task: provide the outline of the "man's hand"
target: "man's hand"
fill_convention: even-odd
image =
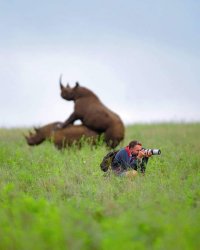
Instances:
[[[143,149],[140,151],[139,152],[137,158],[140,159],[142,159],[144,157],[148,157],[148,158],[152,156],[152,153],[148,151],[146,151]]]
[[[145,151],[144,150],[140,150],[137,156],[138,159],[143,159],[141,158],[145,157]]]
[[[148,151],[146,152],[145,153],[145,157],[151,157],[152,156],[152,152]]]

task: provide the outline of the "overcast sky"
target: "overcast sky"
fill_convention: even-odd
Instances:
[[[0,101],[0,127],[39,126],[55,121],[64,121],[73,112],[73,103],[60,98],[59,75],[63,73],[63,82],[74,86],[76,81],[95,92],[106,106],[120,115],[125,124],[132,124],[140,122],[183,121],[200,121],[200,1],[194,0],[158,0],[145,0],[141,1],[133,0],[126,1],[112,0],[91,1],[87,0],[39,1],[1,0],[0,5],[0,78],[1,82]]]

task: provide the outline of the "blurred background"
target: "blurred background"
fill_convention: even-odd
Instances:
[[[63,74],[63,83],[73,86],[76,81],[95,92],[104,104],[113,111],[120,115],[125,124],[161,122],[190,122],[200,121],[200,97],[200,66],[200,2],[195,0],[141,1],[132,0],[88,1],[69,1],[49,1],[2,0],[0,4],[0,77],[1,81],[0,102],[0,127],[15,127],[43,125],[55,121],[64,121],[72,113],[74,103],[66,101],[60,97],[59,76]]]

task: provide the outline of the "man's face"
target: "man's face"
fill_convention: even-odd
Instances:
[[[132,148],[130,148],[130,151],[132,155],[137,156],[140,150],[141,151],[142,150],[142,146],[140,145],[136,145]]]

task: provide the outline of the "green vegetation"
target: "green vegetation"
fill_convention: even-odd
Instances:
[[[101,249],[106,250],[110,249],[119,250],[136,249],[140,250],[173,249],[180,250],[189,249],[200,250],[200,159],[199,155],[200,149],[200,124],[196,124],[165,124],[135,125],[126,127],[126,138],[121,146],[125,146],[131,139],[139,139],[145,147],[162,149],[162,156],[154,156],[150,159],[145,176],[140,175],[134,179],[127,179],[104,174],[99,168],[99,164],[108,150],[103,144],[93,148],[85,144],[81,149],[74,147],[60,152],[53,145],[47,142],[35,147],[28,147],[22,135],[25,129],[0,129],[0,250],[36,250],[89,249],[94,250]]]

